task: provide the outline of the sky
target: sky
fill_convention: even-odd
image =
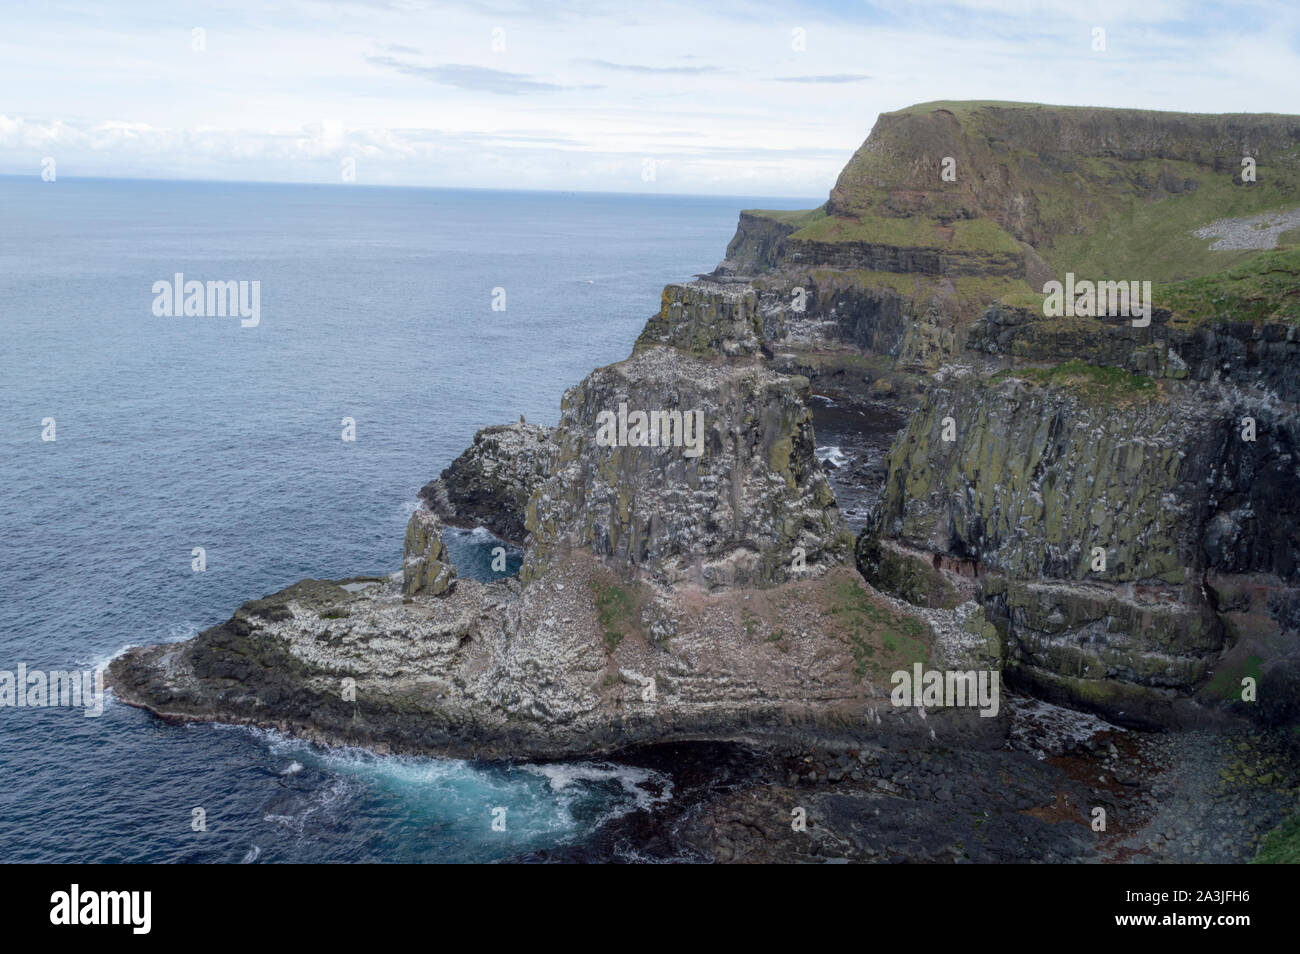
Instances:
[[[1240,0],[1223,4],[1157,0],[952,0],[932,3],[854,2],[518,0],[436,3],[419,0],[210,0],[206,2],[0,2],[0,174],[38,175],[49,158],[58,175],[627,192],[824,197],[880,113],[939,99],[989,99],[1212,112],[1300,112],[1300,5],[1293,0]]]

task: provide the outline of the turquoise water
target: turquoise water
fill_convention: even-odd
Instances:
[[[227,618],[239,604],[302,579],[385,573],[398,569],[403,529],[419,489],[468,445],[477,427],[519,419],[554,424],[562,392],[596,366],[625,358],[665,284],[709,269],[721,258],[741,207],[807,208],[816,201],[523,193],[0,177],[0,448],[0,670],[94,667],[129,645],[183,639]],[[509,767],[321,749],[271,733],[217,726],[169,726],[111,700],[101,719],[74,710],[0,707],[0,857],[15,861],[483,861],[578,843],[613,818],[662,806],[673,797],[671,773],[606,763]],[[260,281],[261,323],[244,329],[236,317],[154,317],[152,285],[178,272],[197,280]],[[453,534],[448,543],[463,576],[484,575],[493,539],[481,531]],[[356,420],[356,441],[340,440],[342,418]],[[206,550],[206,571],[191,570],[193,547]],[[506,311],[491,310],[494,288],[506,289]],[[40,440],[45,418],[55,418],[55,441]],[[492,830],[493,808],[505,808],[505,831]],[[192,830],[195,808],[202,809],[207,831]]]

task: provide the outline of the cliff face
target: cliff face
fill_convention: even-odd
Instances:
[[[528,499],[549,470],[553,447],[551,439],[553,429],[521,423],[483,428],[475,436],[473,444],[434,480],[424,486],[418,494],[426,507],[450,524],[471,529],[481,525],[507,541],[519,544],[525,537],[524,517]]]
[[[122,698],[170,717],[248,721],[345,741],[410,750],[527,757],[573,754],[668,738],[832,737],[1000,743],[1007,722],[957,707],[932,716],[888,703],[890,673],[916,665],[999,670],[1028,691],[1140,725],[1193,724],[1226,705],[1275,723],[1299,719],[1300,655],[1298,353],[1300,249],[1241,218],[1300,204],[1300,122],[1292,117],[1220,117],[979,103],[930,104],[883,116],[822,207],[805,212],[748,212],[711,279],[668,286],[627,360],[595,371],[564,395],[557,428],[490,427],[427,488],[407,533],[402,574],[349,587],[311,580],[241,608],[230,621],[181,646],[133,649],[112,666]],[[858,577],[826,468],[819,464],[808,403],[814,388],[863,402],[892,400],[910,415],[884,463],[884,490],[855,548]],[[1153,281],[1151,320],[1044,317],[1042,283],[1069,271],[1091,279]],[[454,579],[437,520],[486,527],[526,547],[521,577],[490,583]],[[1241,677],[1259,681],[1259,704],[1240,702]],[[1242,178],[1241,155],[1257,160],[1257,178]],[[1218,252],[1201,229],[1233,237]]]
[[[1300,514],[1290,499],[1300,480],[1296,457],[1300,252],[1243,239],[1215,255],[1203,231],[1227,207],[1245,211],[1300,204],[1296,175],[1300,124],[1292,117],[1200,117],[1104,110],[1052,110],[996,104],[936,104],[882,117],[870,140],[844,171],[825,210],[871,223],[903,214],[923,222],[984,218],[1027,246],[1027,260],[1101,281],[1151,277],[1155,284],[1149,323],[1118,317],[1044,317],[1043,296],[1001,295],[953,335],[944,363],[892,450],[881,505],[857,544],[858,565],[870,582],[920,605],[947,606],[975,597],[1004,638],[1009,680],[1039,694],[1137,725],[1188,723],[1224,703],[1267,721],[1292,720],[1300,643],[1286,608],[1296,601]],[[944,154],[971,173],[947,192],[924,180]],[[1146,247],[1106,231],[1120,211],[1152,231]],[[1242,677],[1270,686],[1256,705],[1241,704]],[[1243,154],[1258,161],[1256,182],[1241,179]]]
[[[1212,252],[1208,241],[1191,233],[1223,219],[1300,206],[1300,120],[1293,116],[1187,114],[978,102],[925,104],[883,115],[841,174],[825,206],[805,212],[746,211],[716,275],[751,278],[760,295],[760,312],[785,316],[790,328],[788,345],[821,349],[869,348],[890,356],[901,370],[928,371],[961,357],[967,332],[991,304],[1033,302],[1044,282],[1072,270],[1081,277],[1142,278],[1159,283],[1191,279],[1243,262],[1253,253],[1240,243]],[[876,325],[876,314],[903,316],[883,341],[862,335],[863,324]],[[797,289],[817,291],[799,311]],[[1242,157],[1255,163],[1251,172],[1243,173]],[[779,326],[772,343],[787,344]]]
[[[757,363],[719,364],[693,358],[671,347],[642,348],[625,363],[596,371],[564,396],[552,473],[530,500],[527,526],[534,538],[523,570],[526,578],[570,548],[583,547],[622,566],[643,568],[656,580],[713,586],[737,584],[767,585],[792,579],[795,559],[813,571],[841,561],[849,547],[830,486],[815,458],[807,379],[773,373]],[[620,408],[670,414],[696,446],[600,446],[598,417],[617,415]],[[692,320],[689,340],[698,340]]]
[[[454,585],[456,574],[455,567],[450,563],[446,547],[441,538],[441,523],[436,515],[428,510],[417,510],[408,521],[403,550],[402,593],[407,596],[422,594],[430,596],[439,596],[449,592]]]
[[[1176,720],[1170,689],[1187,695],[1204,687],[1215,672],[1261,653],[1260,640],[1223,612],[1219,589],[1242,590],[1235,578],[1252,574],[1257,608],[1295,591],[1300,550],[1300,511],[1295,502],[1300,423],[1271,397],[1177,379],[1156,379],[1076,362],[1051,369],[1005,372],[987,379],[972,372],[948,375],[929,394],[891,451],[887,483],[876,520],[858,541],[858,564],[869,581],[923,605],[942,605],[964,583],[976,593],[1006,638],[1009,657],[1020,679],[1055,698],[1100,709],[1130,723]],[[1293,639],[1265,657],[1285,668],[1293,665]],[[1254,440],[1243,438],[1253,420]]]

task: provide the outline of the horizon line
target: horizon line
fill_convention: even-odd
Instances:
[[[675,198],[762,198],[785,199],[822,203],[826,201],[826,196],[743,193],[622,192],[607,190],[560,189],[530,189],[482,186],[451,186],[399,184],[394,183],[322,182],[291,180],[275,180],[196,178],[145,176],[62,175],[55,179],[83,181],[203,184],[249,186],[309,186],[346,189],[401,189],[435,191],[468,191],[566,195],[600,195]],[[24,173],[0,172],[0,179],[33,179],[43,183],[40,172]]]

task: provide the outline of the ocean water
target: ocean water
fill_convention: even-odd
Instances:
[[[599,365],[625,358],[665,284],[710,269],[721,258],[741,207],[805,208],[810,199],[673,197],[62,179],[0,178],[0,670],[90,668],[130,645],[183,639],[227,618],[239,604],[299,580],[392,572],[399,567],[403,529],[419,489],[468,445],[477,427],[519,419],[554,424],[562,391]],[[0,857],[10,861],[201,862],[488,861],[579,843],[612,819],[663,805],[673,798],[673,779],[663,771],[604,762],[539,765],[482,764],[321,748],[272,733],[224,726],[169,726],[111,699],[100,719],[69,708],[0,708]],[[260,324],[245,329],[237,317],[155,317],[153,285],[179,272],[191,280],[260,281]],[[485,573],[492,538],[482,530],[456,534],[448,541],[463,576]],[[492,830],[493,808],[505,808],[505,831]],[[355,441],[342,440],[343,418],[355,420]],[[204,572],[191,569],[196,546],[207,554]],[[194,809],[202,809],[207,831],[193,831]]]

